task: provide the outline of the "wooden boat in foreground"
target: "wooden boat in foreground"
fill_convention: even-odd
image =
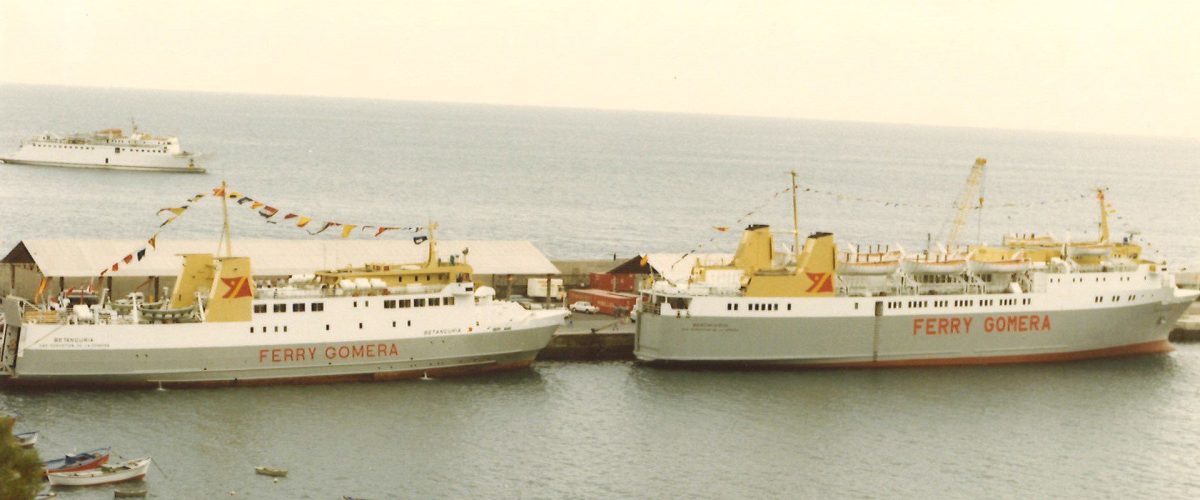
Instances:
[[[26,433],[15,434],[14,437],[22,448],[31,448],[35,446],[38,438],[38,431],[24,432]]]
[[[107,447],[76,454],[68,454],[61,458],[43,462],[43,467],[46,474],[66,472],[73,472],[97,468],[107,463],[110,457],[111,447]]]
[[[114,465],[106,465],[99,468],[81,471],[53,473],[48,474],[48,478],[51,485],[60,486],[84,486],[114,483],[140,479],[145,476],[151,463],[151,457],[130,460]]]

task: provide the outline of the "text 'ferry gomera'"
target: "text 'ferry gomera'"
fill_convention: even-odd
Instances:
[[[1101,238],[1091,243],[1065,243],[1046,238],[1009,238],[999,247],[974,246],[963,252],[906,256],[882,251],[867,255],[838,252],[831,233],[810,234],[796,259],[775,250],[768,226],[748,226],[729,266],[696,266],[689,283],[677,285],[660,280],[641,294],[634,353],[640,361],[669,365],[706,364],[748,366],[870,367],[1040,362],[1171,351],[1167,338],[1172,326],[1200,292],[1176,288],[1173,277],[1140,257],[1140,246],[1110,242],[1106,207],[1101,190]]]
[[[4,163],[42,166],[193,173],[204,173],[205,169],[195,165],[196,156],[189,152],[182,150],[177,137],[160,137],[140,132],[135,124],[130,135],[125,135],[123,130],[117,128],[101,130],[90,134],[74,134],[66,137],[48,133],[23,141],[18,150],[0,159]]]

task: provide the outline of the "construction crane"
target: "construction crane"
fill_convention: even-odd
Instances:
[[[965,226],[969,214],[972,209],[981,208],[984,200],[980,194],[984,172],[984,167],[988,161],[984,158],[977,158],[971,170],[961,194],[955,205],[955,214],[947,237],[945,241],[946,251],[951,253],[959,243],[960,234]]]

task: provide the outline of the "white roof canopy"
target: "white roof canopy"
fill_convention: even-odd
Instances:
[[[179,272],[181,265],[180,253],[224,253],[215,240],[158,240],[156,249],[148,248],[146,240],[23,240],[3,259],[3,263],[28,263],[30,258],[44,276],[57,277],[95,277],[116,262],[120,262],[119,270],[105,275],[119,277],[175,276]],[[233,255],[250,257],[253,274],[263,276],[282,276],[373,263],[416,263],[425,261],[428,254],[428,242],[417,245],[410,240],[363,241],[359,240],[270,240],[242,239],[233,241]],[[558,270],[530,241],[438,240],[438,256],[445,262],[453,255],[460,260],[464,249],[469,249],[467,260],[476,274],[495,275],[536,275],[559,274]],[[136,261],[136,252],[144,248],[148,249],[142,261]],[[127,265],[123,260],[126,255],[134,255],[133,261]]]
[[[692,269],[698,262],[703,265],[726,265],[732,261],[733,254],[718,253],[702,254],[691,254],[684,257],[685,254],[675,253],[671,254],[665,253],[651,253],[646,256],[648,266],[652,267],[654,271],[673,284],[682,284],[687,282],[690,277]]]

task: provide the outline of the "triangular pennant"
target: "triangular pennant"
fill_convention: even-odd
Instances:
[[[252,203],[251,207],[250,208],[255,210],[265,205],[265,203],[259,202],[255,201],[257,202]]]
[[[419,236],[413,237],[413,242],[418,245],[428,240],[427,236],[421,235],[423,236]]]
[[[270,206],[266,206],[258,213],[265,218],[269,218],[275,215],[279,210],[275,208]]]
[[[243,205],[246,203],[245,202],[249,201],[253,202],[254,200],[247,196],[244,196],[239,199],[235,202],[239,205]]]
[[[388,227],[379,227],[373,236],[377,237],[384,233],[386,231],[391,230],[396,228]]]
[[[303,228],[304,227],[311,221],[311,219],[307,217],[300,216],[298,221],[297,223],[297,227]]]
[[[292,213],[287,213],[284,217],[285,220],[294,218],[298,217],[296,214]]]
[[[125,256],[122,260],[127,264],[131,263],[133,259],[133,254],[128,254],[130,255]]]
[[[150,247],[156,249],[156,242],[157,234],[155,234],[147,241]]]
[[[348,238],[353,229],[358,226],[351,224],[343,225],[343,229],[341,235],[342,238]]]
[[[182,214],[187,209],[187,205],[180,207],[169,207],[160,209],[156,214],[160,214],[165,211],[170,212],[178,216]]]
[[[140,261],[144,258],[147,252],[147,248],[143,248],[136,253],[136,258],[139,262]]]

